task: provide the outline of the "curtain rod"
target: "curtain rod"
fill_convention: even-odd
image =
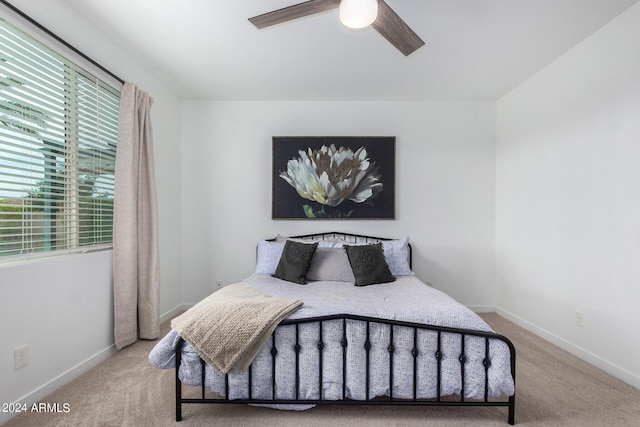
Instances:
[[[0,2],[10,9],[15,13],[57,41],[72,51],[116,80],[124,85],[125,81],[110,71],[73,46],[32,18],[5,0],[0,0]]]

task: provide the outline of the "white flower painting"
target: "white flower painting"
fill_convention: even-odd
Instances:
[[[389,216],[388,197],[386,201],[380,196],[387,192],[393,197],[393,168],[394,138],[384,144],[377,137],[338,138],[300,138],[299,144],[306,144],[297,150],[293,156],[286,156],[278,151],[291,152],[296,141],[279,141],[283,138],[274,138],[274,181],[277,177],[281,182],[274,182],[274,218],[279,218],[277,210],[286,211],[282,217],[301,218],[378,218],[385,219]],[[385,156],[386,162],[377,162],[372,156],[368,148],[371,144],[375,145],[374,150],[378,152],[388,151],[391,156]],[[279,201],[277,188],[282,188],[283,181],[296,193],[284,190]],[[276,160],[283,161],[287,157],[283,170],[277,169]],[[385,165],[387,172],[392,177],[385,177]],[[287,144],[283,148],[277,144]],[[393,199],[391,197],[391,208],[393,208]],[[380,216],[377,212],[381,212],[386,215]]]

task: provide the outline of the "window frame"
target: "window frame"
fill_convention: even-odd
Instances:
[[[78,77],[89,76],[94,79],[97,86],[96,93],[96,101],[100,97],[99,90],[102,86],[116,97],[119,105],[119,94],[122,88],[123,81],[107,70],[41,25],[5,1],[0,0],[0,17],[36,41],[52,51],[71,65],[71,69],[82,70],[77,74],[70,74]],[[45,258],[76,253],[85,253],[109,249],[113,248],[113,204],[111,210],[111,242],[92,244],[83,244],[79,242],[79,236],[81,225],[81,220],[74,221],[73,231],[69,233],[65,232],[65,240],[72,239],[71,245],[65,244],[60,248],[40,248],[36,251],[18,254],[4,255],[0,254],[0,264]],[[78,190],[73,189],[74,196],[64,198],[71,203],[68,207],[70,211],[78,209],[79,203]],[[78,174],[78,166],[74,164],[72,176],[63,178],[69,181],[71,187],[79,185]],[[64,136],[65,147],[70,140],[78,151],[80,143],[78,134],[72,137]],[[116,110],[115,123],[116,138],[109,146],[114,146],[113,161],[115,165],[115,146],[117,142],[117,112]],[[78,129],[67,128],[69,121],[65,116],[65,132],[76,133]],[[115,191],[115,166],[113,172],[113,194]],[[77,156],[72,154],[69,159],[77,162]],[[44,165],[45,170],[48,160],[45,154]],[[20,227],[24,230],[24,222]],[[111,203],[115,197],[111,196]],[[40,139],[45,144],[46,140]],[[96,114],[100,114],[96,109]]]

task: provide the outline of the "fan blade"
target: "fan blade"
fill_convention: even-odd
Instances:
[[[379,0],[379,4],[378,17],[371,26],[406,56],[408,56],[416,50],[423,46],[425,43],[383,0]]]
[[[303,17],[312,15],[334,9],[339,7],[340,0],[311,0],[306,2],[284,8],[257,16],[249,19],[250,22],[260,29],[268,27]]]

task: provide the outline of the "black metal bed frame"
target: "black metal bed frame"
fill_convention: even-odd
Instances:
[[[181,352],[184,341],[180,339],[176,348],[176,369],[175,373],[176,395],[176,421],[182,421],[182,404],[226,403],[231,404],[291,404],[340,405],[403,405],[440,406],[477,406],[492,407],[499,406],[508,408],[508,424],[515,424],[515,393],[504,400],[489,400],[488,372],[490,365],[489,342],[493,339],[505,342],[510,351],[511,373],[515,382],[515,347],[508,338],[494,333],[437,326],[351,315],[334,315],[328,316],[283,321],[280,325],[294,325],[296,329],[296,342],[293,347],[295,354],[295,371],[296,399],[277,399],[275,381],[277,350],[275,332],[271,338],[272,342],[271,359],[273,399],[253,399],[252,394],[252,368],[248,369],[248,399],[228,399],[229,391],[229,383],[228,374],[225,375],[225,397],[205,398],[205,363],[201,358],[201,394],[199,398],[182,398],[182,384],[178,374],[181,361]],[[371,347],[369,333],[371,323],[376,323],[390,325],[390,342],[393,342],[394,327],[404,327],[413,329],[414,345],[412,350],[413,360],[413,399],[398,399],[393,396],[393,373],[395,349],[392,343],[388,348],[389,356],[389,385],[390,395],[385,397],[370,397],[370,366],[369,354]],[[342,400],[326,400],[322,398],[323,370],[323,353],[325,345],[322,341],[322,322],[341,320],[343,337],[341,342],[343,363],[342,384]],[[366,322],[366,339],[364,347],[366,353],[365,370],[366,385],[366,400],[350,400],[346,398],[346,380],[347,374],[346,361],[348,345],[346,331],[347,320],[352,320]],[[319,355],[318,378],[320,399],[299,399],[300,379],[299,353],[303,349],[299,342],[299,324],[318,323],[319,338],[315,349]],[[437,375],[436,380],[437,397],[433,399],[419,399],[417,395],[418,357],[417,339],[419,330],[435,331],[437,338],[437,350],[433,355],[437,364]],[[465,336],[484,337],[485,345],[485,357],[483,363],[485,371],[484,388],[484,398],[480,400],[469,400],[464,397],[465,365],[467,358],[465,351]],[[444,333],[461,335],[459,356],[461,392],[456,401],[441,395],[441,381],[442,337]]]
[[[292,346],[295,353],[295,399],[276,399],[276,361],[278,354],[275,331],[271,337],[272,342],[271,359],[272,385],[272,399],[257,399],[252,397],[252,367],[248,367],[248,399],[229,399],[229,374],[224,375],[225,391],[224,397],[210,398],[205,397],[206,381],[205,363],[201,358],[201,375],[200,398],[185,398],[182,394],[182,383],[179,377],[179,371],[184,341],[180,338],[176,347],[175,389],[176,421],[182,421],[182,404],[287,404],[342,405],[442,406],[491,407],[508,407],[508,424],[515,425],[515,388],[512,396],[496,399],[489,399],[489,381],[488,372],[491,365],[490,358],[489,341],[496,340],[504,342],[510,350],[510,367],[515,387],[516,363],[516,354],[514,345],[508,338],[496,333],[445,327],[345,314],[299,319],[287,319],[278,326],[291,325],[295,327],[296,343]],[[369,332],[371,323],[390,325],[390,344],[393,340],[394,330],[399,327],[412,329],[414,338],[412,354],[413,358],[413,399],[397,398],[393,396],[393,373],[395,349],[392,344],[386,349],[389,353],[389,397],[370,396],[370,348]],[[322,331],[323,321],[342,321],[342,400],[323,400],[323,353],[325,346],[322,340]],[[347,337],[347,321],[357,321],[366,322],[366,338],[364,346],[366,356],[365,367],[365,400],[353,400],[346,397],[346,379],[348,374],[346,364],[348,342]],[[299,352],[303,350],[300,344],[299,325],[309,323],[318,323],[319,337],[314,349],[318,352],[318,371],[319,399],[303,399],[299,398],[300,384]],[[418,330],[434,331],[437,341],[436,350],[432,356],[436,361],[437,368],[436,383],[437,396],[432,399],[422,399],[417,397],[418,371]],[[464,398],[465,366],[467,359],[465,352],[465,336],[484,338],[485,352],[483,363],[485,372],[484,385],[484,398],[479,400]],[[442,334],[455,334],[461,336],[459,353],[461,396],[441,396],[442,356]],[[294,238],[321,240],[339,237],[349,239],[353,242],[369,242],[391,240],[385,238],[338,232],[331,232],[298,236]],[[409,262],[411,266],[411,247],[409,247]],[[314,350],[305,348],[305,352]]]

